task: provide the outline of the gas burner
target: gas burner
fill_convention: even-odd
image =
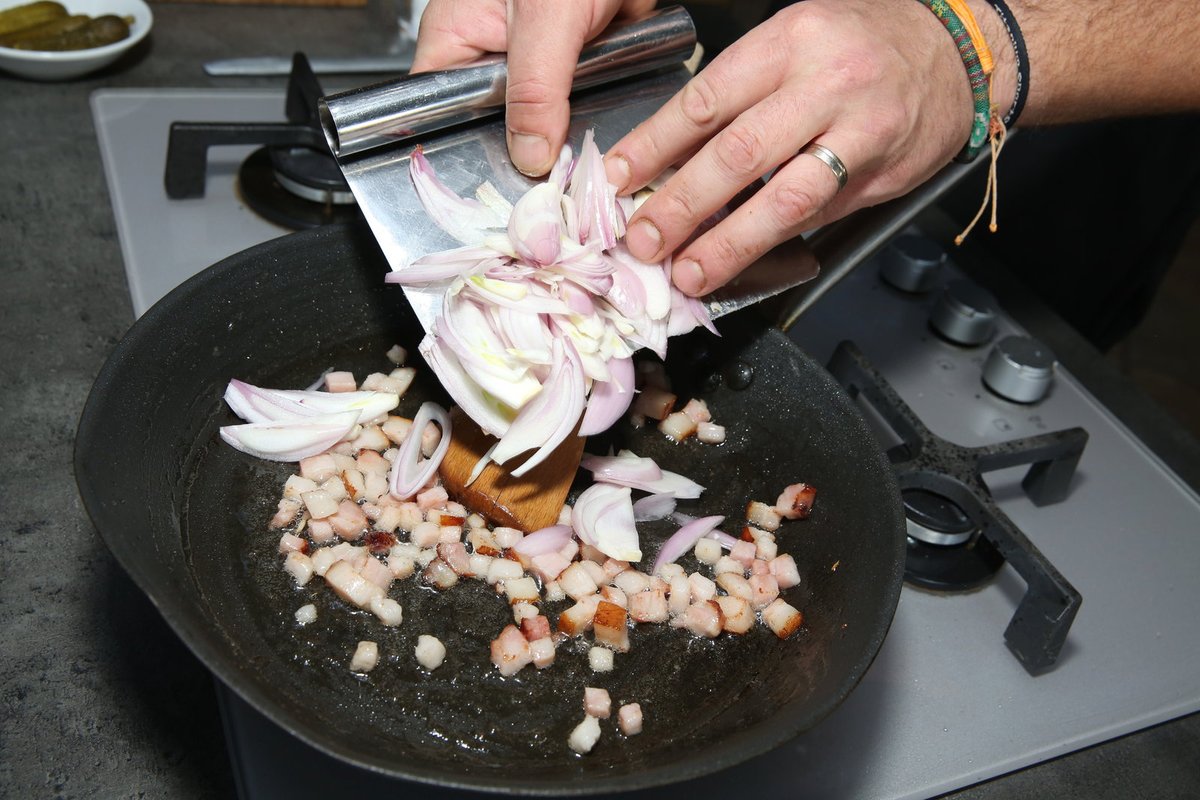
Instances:
[[[164,181],[168,196],[175,199],[204,196],[208,146],[258,143],[266,146],[254,152],[242,165],[238,174],[239,190],[247,205],[261,216],[280,225],[296,229],[355,219],[360,216],[352,193],[326,143],[318,118],[318,100],[324,93],[304,54],[294,54],[286,98],[287,123],[206,123],[176,122],[171,124]]]
[[[1063,501],[1088,438],[1087,431],[1077,428],[980,447],[962,447],[933,435],[851,342],[841,342],[834,353],[828,369],[851,394],[868,402],[899,438],[901,443],[887,451],[904,500],[909,528],[906,580],[933,589],[961,589],[981,585],[1007,560],[1026,583],[1026,592],[1004,634],[1007,645],[1029,673],[1037,674],[1055,663],[1080,604],[1081,596],[994,502],[981,473],[1027,464],[1031,466],[1021,485],[1030,500],[1039,507]]]

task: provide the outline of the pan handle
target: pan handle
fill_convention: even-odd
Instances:
[[[330,148],[339,161],[382,146],[500,112],[504,105],[507,76],[506,59],[494,54],[463,68],[414,75],[324,97],[319,102],[320,121]],[[667,8],[642,19],[612,26],[582,50],[572,86],[576,90],[589,88],[685,61],[696,48],[696,31],[689,13],[679,6]]]

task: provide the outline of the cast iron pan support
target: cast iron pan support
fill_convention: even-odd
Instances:
[[[328,145],[320,127],[316,102],[324,93],[304,54],[295,53],[288,85],[285,109],[289,121],[285,123],[264,122],[260,123],[173,122],[170,129],[164,178],[166,193],[172,199],[196,198],[204,196],[207,165],[207,151],[210,146],[235,145],[301,146],[328,153]]]
[[[1024,464],[1032,465],[1021,484],[1029,499],[1039,507],[1063,500],[1088,438],[1087,431],[1077,428],[980,447],[961,447],[932,434],[852,342],[841,342],[830,361],[829,370],[851,395],[868,401],[902,441],[888,452],[901,491],[919,489],[941,494],[958,504],[980,531],[980,545],[990,545],[1013,566],[1028,587],[1005,632],[1006,644],[1030,674],[1038,674],[1055,664],[1082,599],[1078,592],[994,503],[981,473]]]

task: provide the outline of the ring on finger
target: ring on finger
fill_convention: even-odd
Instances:
[[[837,188],[839,193],[848,181],[848,170],[840,158],[828,148],[815,142],[811,142],[800,151],[801,154],[807,154],[816,158],[830,168],[837,182]]]

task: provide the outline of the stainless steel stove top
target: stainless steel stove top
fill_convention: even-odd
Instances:
[[[1061,367],[1046,399],[1028,406],[999,399],[982,386],[979,374],[990,345],[969,348],[951,344],[930,332],[927,322],[936,291],[917,296],[897,291],[879,280],[877,263],[868,261],[833,288],[791,329],[790,336],[821,362],[827,360],[839,340],[852,339],[935,434],[963,445],[980,445],[1081,425],[1091,435],[1065,502],[1038,508],[1020,490],[1021,467],[989,474],[986,479],[1000,507],[1080,592],[1084,601],[1055,669],[1033,678],[1004,647],[1003,632],[1026,587],[1009,566],[975,592],[937,594],[905,586],[891,630],[873,667],[842,707],[817,728],[770,754],[702,781],[703,793],[756,791],[771,796],[917,798],[936,795],[1200,709],[1200,627],[1194,620],[1200,597],[1194,566],[1200,562],[1200,500]],[[236,197],[235,167],[251,148],[213,150],[205,199],[168,201],[161,185],[167,126],[172,120],[269,121],[282,117],[282,91],[102,90],[91,99],[136,313],[141,313],[175,285],[224,256],[286,232],[254,216]],[[244,795],[254,797],[318,792],[331,771],[343,770],[336,785],[400,788],[395,783],[316,757],[311,762],[323,776],[297,785],[294,760],[274,757],[302,746],[230,694],[225,698],[230,747]],[[656,790],[655,797],[695,794],[698,784]],[[1024,331],[1001,313],[996,338]],[[439,796],[433,789],[404,784],[413,796]],[[959,275],[950,264],[942,281]]]

